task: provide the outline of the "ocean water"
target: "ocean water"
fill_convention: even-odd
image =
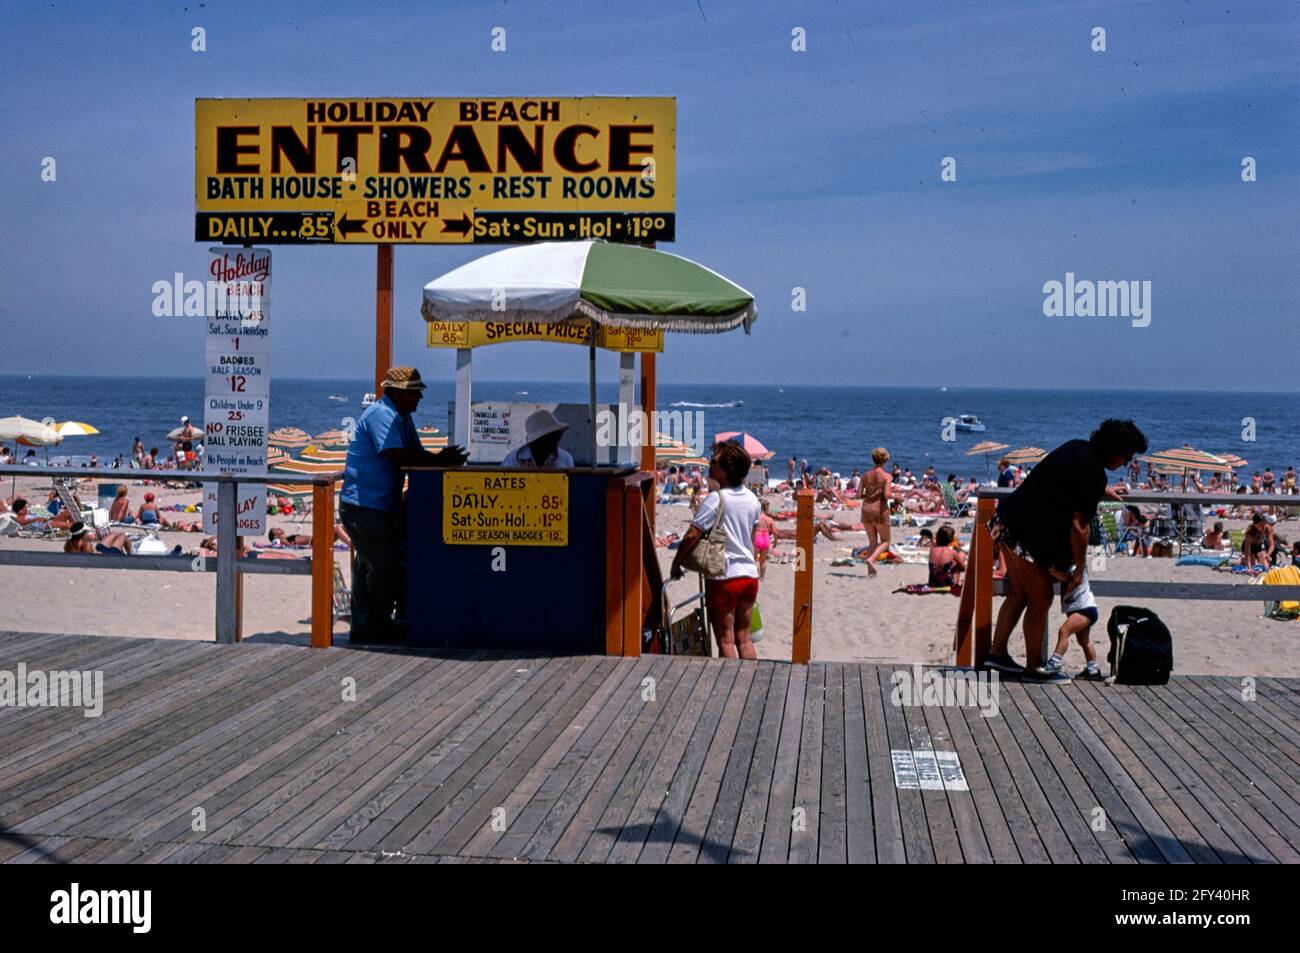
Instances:
[[[699,413],[698,423],[708,435],[730,430],[748,430],[776,453],[771,474],[784,476],[790,455],[844,473],[868,467],[871,448],[884,445],[900,464],[918,471],[931,464],[942,474],[984,475],[985,460],[964,453],[982,439],[1049,449],[1070,438],[1087,436],[1104,417],[1132,417],[1148,436],[1153,450],[1190,445],[1216,453],[1230,452],[1249,460],[1247,474],[1270,464],[1278,475],[1289,465],[1300,465],[1300,394],[1102,390],[1076,391],[946,388],[903,388],[660,384],[658,398],[661,411]],[[0,376],[0,415],[85,421],[100,429],[99,436],[69,438],[49,451],[51,460],[87,461],[93,451],[106,466],[119,452],[128,458],[134,436],[140,435],[147,446],[165,446],[165,433],[177,426],[183,413],[201,424],[203,385],[199,378],[136,378]],[[341,427],[346,417],[359,417],[367,380],[274,380],[271,390],[271,427],[297,426],[312,434]],[[587,383],[474,381],[474,399],[586,402]],[[455,392],[451,380],[431,380],[416,420],[447,430],[447,404]],[[944,417],[975,413],[988,427],[985,433],[957,433],[952,441],[944,440]],[[598,384],[598,401],[617,400],[615,383]]]

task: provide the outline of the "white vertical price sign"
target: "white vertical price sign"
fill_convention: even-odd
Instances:
[[[270,320],[271,250],[259,248],[211,247],[210,287],[205,346],[204,472],[264,476],[267,472],[267,441],[270,389]],[[266,487],[240,485],[238,492],[237,535],[263,535],[266,531]],[[216,533],[217,483],[205,483],[203,499],[204,528],[207,533]]]

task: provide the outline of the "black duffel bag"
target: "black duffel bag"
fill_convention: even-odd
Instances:
[[[1107,657],[1112,678],[1119,684],[1142,685],[1163,685],[1168,683],[1173,665],[1171,633],[1156,613],[1143,607],[1119,605],[1113,608],[1107,624],[1107,630],[1111,644]]]

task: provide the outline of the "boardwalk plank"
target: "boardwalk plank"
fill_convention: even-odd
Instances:
[[[774,779],[776,762],[793,666],[782,665],[773,669],[754,749],[752,763],[741,802],[728,863],[755,863],[760,860],[765,834],[765,824],[770,805],[770,795]]]
[[[822,754],[824,735],[828,666],[824,663],[808,664],[808,679],[805,694],[798,764],[795,780],[794,807],[799,813],[796,824],[792,824],[788,862],[804,864],[816,863],[823,819],[821,812]]]
[[[705,664],[717,671],[716,679],[703,711],[691,734],[668,788],[647,834],[641,851],[637,858],[638,863],[666,863],[680,830],[706,758],[721,725],[732,688],[743,667],[721,659],[711,659]]]
[[[763,719],[763,711],[767,703],[773,674],[773,666],[757,667],[730,752],[697,862],[702,863],[727,863],[736,848],[734,840]]]
[[[707,844],[707,831],[730,752],[736,737],[758,665],[736,663],[740,671],[733,683],[712,741],[695,781],[695,785],[672,847],[668,854],[668,863],[697,863],[701,851]]]
[[[907,862],[917,863],[935,863],[942,848],[932,842],[932,828],[928,819],[922,791],[909,789],[899,790],[895,785]],[[894,685],[890,680],[894,670],[890,668],[877,668],[875,672],[877,693],[881,700],[883,717],[887,731],[887,750],[911,751],[914,746],[903,711],[889,699]],[[894,784],[894,778],[891,758],[890,781]],[[955,855],[960,859],[958,850]]]

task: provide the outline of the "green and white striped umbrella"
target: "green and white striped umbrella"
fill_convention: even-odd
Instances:
[[[608,326],[708,333],[743,327],[747,334],[757,316],[752,294],[715,272],[680,256],[637,246],[588,241],[533,244],[509,248],[472,261],[425,285],[422,312],[427,321],[490,321],[523,320],[551,323],[577,317]]]

